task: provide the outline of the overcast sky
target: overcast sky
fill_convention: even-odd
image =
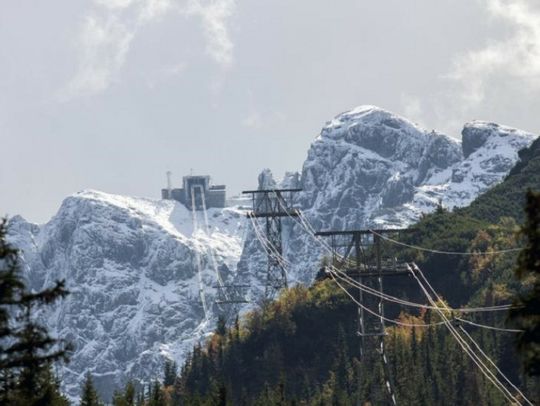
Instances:
[[[188,172],[211,175],[214,183],[226,183],[231,194],[256,186],[256,176],[263,167],[270,167],[279,178],[286,171],[300,170],[310,144],[326,121],[339,113],[362,104],[373,104],[405,116],[425,126],[459,138],[463,123],[473,119],[489,120],[535,132],[540,129],[540,5],[538,0],[196,0],[57,0],[53,1],[20,0],[0,2],[0,214],[21,214],[30,221],[45,222],[55,213],[64,197],[88,188],[121,194],[157,197],[165,183],[165,171],[171,170],[176,184]]]

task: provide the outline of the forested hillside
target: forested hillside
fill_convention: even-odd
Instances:
[[[520,224],[523,220],[524,216],[523,204],[524,206],[524,191],[529,188],[537,191],[540,186],[540,137],[528,148],[523,149],[519,153],[520,160],[510,172],[505,181],[494,187],[474,200],[469,207],[456,210],[473,217],[493,222],[497,222],[500,217],[505,216],[514,217]]]
[[[388,402],[380,357],[376,350],[359,361],[355,303],[330,279],[315,282],[311,287],[297,287],[284,292],[279,299],[248,315],[228,329],[222,324],[207,344],[195,348],[175,384],[175,404],[325,404],[344,405],[370,401],[374,404],[384,404]],[[513,274],[517,252],[506,252],[495,255],[452,255],[448,252],[487,252],[519,248],[523,242],[516,234],[523,219],[524,194],[528,188],[540,190],[540,142],[536,141],[530,148],[521,152],[521,160],[504,182],[475,200],[469,207],[450,212],[441,207],[414,226],[415,231],[402,241],[410,247],[396,246],[400,256],[419,265],[437,292],[454,308],[462,306],[492,306],[510,303],[520,287]],[[399,405],[491,405],[508,404],[507,400],[467,357],[443,325],[437,325],[440,316],[435,310],[417,310],[389,304],[386,315],[408,326],[387,324],[385,343],[390,368],[389,373]],[[466,323],[466,330],[512,382],[516,383],[530,399],[539,399],[539,385],[521,373],[514,347],[515,333],[476,327]],[[401,282],[386,286],[386,292],[424,304],[425,299],[412,278],[403,278]],[[463,316],[469,321],[497,328],[507,328],[507,312],[485,312]]]

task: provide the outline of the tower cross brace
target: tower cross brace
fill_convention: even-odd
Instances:
[[[386,234],[396,234],[413,231],[412,229],[384,229],[382,230],[323,231],[315,233],[318,236],[329,237],[331,241],[333,265],[343,270],[348,276],[356,278],[358,282],[382,293],[383,292],[383,277],[407,275],[406,263],[398,263],[396,258],[385,257],[382,249],[381,236]],[[358,334],[364,343],[364,337],[384,335],[384,308],[382,299],[373,295],[364,295],[360,288],[358,294],[359,302],[365,307],[378,314],[378,317],[359,307],[358,312]],[[361,349],[361,356],[366,352],[363,343]],[[344,254],[340,254],[344,248]]]
[[[263,189],[261,190],[253,190],[243,191],[242,194],[252,194],[253,211],[247,213],[247,217],[258,218],[263,218],[266,220],[265,229],[265,236],[274,252],[268,252],[267,259],[267,271],[265,287],[265,300],[272,300],[280,290],[288,287],[287,276],[286,271],[280,259],[283,253],[282,238],[282,217],[295,217],[299,215],[298,210],[292,207],[294,193],[301,191],[301,189]]]
[[[406,263],[399,263],[395,257],[384,256],[381,242],[383,234],[396,234],[414,231],[413,229],[384,229],[379,230],[325,231],[316,233],[316,236],[329,237],[331,241],[332,255],[332,265],[343,270],[348,276],[355,278],[361,284],[383,293],[383,277],[406,275],[410,272],[406,269]],[[360,338],[359,356],[361,361],[376,351],[381,355],[381,359],[387,380],[387,387],[389,394],[389,404],[396,404],[395,398],[389,376],[389,372],[384,351],[384,343],[383,338],[385,334],[384,315],[384,304],[381,296],[377,297],[370,294],[364,295],[363,289],[358,289],[358,301],[362,306],[358,306],[357,321],[357,333]],[[344,250],[343,255],[339,254],[340,250]],[[372,313],[364,309],[369,309]]]

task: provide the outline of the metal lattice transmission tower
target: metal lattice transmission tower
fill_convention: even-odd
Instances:
[[[283,253],[282,240],[282,217],[295,217],[299,215],[298,209],[293,208],[293,198],[294,194],[302,190],[300,189],[269,189],[265,190],[257,190],[243,191],[242,193],[252,195],[253,211],[248,213],[247,216],[252,218],[256,221],[258,217],[266,219],[265,232],[265,237],[271,249],[267,254],[268,263],[267,268],[267,277],[265,287],[265,299],[269,300],[274,298],[277,293],[282,289],[288,286],[286,270],[283,263],[280,259]]]
[[[407,263],[398,261],[394,247],[387,244],[383,245],[381,236],[389,234],[398,239],[400,233],[413,231],[409,229],[388,229],[383,230],[324,231],[316,233],[316,235],[330,238],[332,251],[332,266],[338,269],[349,277],[356,279],[361,284],[377,291],[382,295],[364,294],[363,289],[358,289],[357,297],[360,304],[357,317],[358,329],[357,333],[360,338],[359,356],[361,362],[376,352],[380,354],[387,382],[390,404],[396,404],[395,397],[393,391],[386,357],[384,353],[384,342],[383,338],[385,334],[384,315],[384,304],[382,299],[383,287],[383,278],[390,276],[408,275]]]

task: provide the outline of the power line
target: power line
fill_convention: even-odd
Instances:
[[[195,254],[198,271],[197,276],[198,274],[199,293],[200,299],[202,304],[204,316],[204,320],[203,324],[207,323],[209,319],[208,311],[204,289],[204,286],[202,276],[202,264],[200,254],[198,248],[199,247],[195,247]],[[195,197],[192,189],[191,193],[192,207],[191,206],[192,211],[193,233],[194,235],[198,230],[198,223],[197,219],[195,201]]]
[[[267,239],[265,237],[259,227],[257,220],[252,216],[248,214],[247,218],[250,218],[254,229],[256,238],[260,243],[267,256],[274,258],[280,265],[288,278],[294,279],[294,282],[298,282],[298,280],[290,275],[287,268],[292,266],[292,264],[278,252],[277,248]]]
[[[225,289],[223,280],[219,271],[216,259],[213,250],[207,245],[207,250],[209,254],[211,263],[215,273],[218,285],[218,292],[224,295],[225,300],[230,301],[229,295],[227,293]],[[206,234],[209,239],[210,237],[210,230],[208,218],[207,214],[206,199],[203,187],[199,187],[201,195],[203,214],[205,225]],[[216,301],[219,310],[222,310],[220,303]],[[193,199],[193,192],[195,188],[192,188],[192,201]]]
[[[329,253],[333,254],[332,248],[327,244],[316,236],[316,232],[305,216],[303,212],[299,209],[297,209],[298,219],[299,217],[300,221],[295,217],[289,215],[290,218],[302,228],[323,248]],[[338,257],[343,258],[339,253],[335,253]],[[279,201],[280,206],[283,207],[282,203]]]
[[[521,391],[514,385],[489,357],[481,348],[478,344],[466,331],[461,325],[460,328],[466,335],[469,339],[475,346],[489,363],[496,368],[499,373],[521,396],[529,405],[534,406]],[[416,268],[424,280],[437,297],[439,297],[421,270],[413,263]],[[477,324],[477,326],[488,327],[481,325]]]
[[[437,308],[433,306],[418,303],[398,298],[394,296],[386,294],[363,284],[353,279],[344,272],[333,266],[329,266],[332,270],[342,275],[342,279],[346,280],[347,283],[357,288],[365,291],[366,293],[374,295],[388,301],[407,306],[424,309],[437,310]],[[503,305],[499,306],[486,307],[472,308],[450,308],[454,312],[467,313],[497,311],[507,310],[513,308],[512,305]]]
[[[533,406],[533,405],[525,396],[520,390],[520,389],[513,384],[504,374],[498,367],[481,348],[468,332],[461,326],[459,327],[462,331],[469,339],[475,346],[477,349],[490,363],[499,373],[507,382],[512,388],[518,392],[529,405]]]
[[[518,333],[523,332],[523,330],[515,329],[510,329],[495,327],[478,323],[468,320],[457,317],[455,319],[462,322],[473,326],[491,330],[503,332]]]
[[[440,325],[444,324],[444,322],[428,323],[421,324],[401,322],[402,321],[387,318],[375,312],[362,304],[348,292],[348,290],[341,285],[335,278],[334,274],[330,274],[333,280],[340,289],[346,293],[355,304],[364,310],[373,315],[387,322],[398,325],[406,327],[421,327],[423,328],[431,326]]]
[[[273,257],[283,266],[287,265],[287,266],[291,265],[289,261],[281,255],[268,239],[265,238],[262,232],[259,227],[257,220],[252,216],[248,212],[248,217],[252,223],[255,233],[256,237],[259,241],[265,250],[265,252]]]
[[[299,217],[302,223],[302,226],[315,241],[329,253],[336,256],[338,258],[343,259],[343,256],[333,250],[331,246],[330,246],[316,235],[316,231],[305,216],[303,212],[299,210]]]
[[[386,387],[391,400],[393,405],[397,406],[396,398],[395,395],[395,391],[390,378],[390,370],[388,361],[385,352],[384,340],[384,336],[380,335],[379,338],[379,342],[380,348],[379,352],[381,356],[383,366],[384,374],[386,378]]]
[[[347,276],[347,277],[356,287],[361,288],[370,289],[373,294],[382,294],[386,300],[413,307],[436,310],[436,308],[428,305],[411,302],[406,300],[397,298],[393,296],[380,292],[358,282]],[[301,210],[298,211],[301,224],[295,217],[290,217],[298,224],[323,248],[329,253],[334,254],[334,250],[329,246],[318,238],[317,237],[313,228]],[[463,313],[482,312],[487,312],[508,310],[514,308],[512,305],[499,305],[495,306],[492,306],[454,309],[451,310]],[[381,234],[372,231],[376,236]],[[341,272],[336,268],[332,266],[336,271]],[[381,236],[385,239],[388,239],[388,237]],[[342,257],[337,253],[338,256]]]
[[[426,307],[436,309],[444,321],[436,324],[444,324],[450,331],[461,347],[478,367],[481,371],[501,392],[508,400],[521,404],[518,400],[497,378],[482,361],[478,355],[474,352],[463,338],[459,334],[450,321],[433,300],[414,273],[413,274],[432,306],[426,306],[396,298],[381,292],[377,292],[364,285],[359,282],[351,283],[351,279],[332,265],[332,269],[329,273],[332,279],[340,289],[344,291],[359,307],[381,319],[399,325],[413,327],[425,327],[425,325],[418,325],[410,323],[405,323],[395,320],[388,319],[364,306],[358,301],[336,280],[336,276],[341,280],[346,282],[368,293],[373,294],[387,300],[392,300],[398,303],[416,306],[426,308]],[[370,230],[375,235],[394,243],[416,249],[440,254],[453,255],[491,255],[518,251],[522,249],[512,249],[478,253],[470,253],[433,250],[403,243],[384,236],[372,230]],[[478,308],[459,309],[464,312],[481,311],[491,311],[506,310],[511,307],[507,305]],[[464,322],[481,327],[490,328],[495,330],[516,332],[509,329],[501,329],[476,323],[463,319],[458,319]],[[303,227],[311,235],[313,231],[306,226],[304,218],[300,212],[300,218]],[[425,281],[435,294],[438,299],[441,300],[431,286],[423,274],[421,274]],[[315,240],[328,251],[333,253],[333,250],[324,246],[315,236]],[[450,308],[441,301],[447,311],[455,310]],[[483,355],[490,363],[495,364],[480,350]],[[500,374],[509,382],[508,378],[497,368]],[[511,385],[526,399],[524,395],[510,382]],[[477,344],[471,337],[472,342],[479,348]],[[345,275],[345,278],[340,276],[338,273]]]
[[[459,334],[455,328],[449,321],[446,325],[452,333],[460,345],[477,365],[485,376],[504,394],[507,399],[514,401],[521,405],[518,399],[509,391],[489,368],[485,365],[477,354],[471,349],[469,345]],[[414,272],[411,268],[412,274],[428,299],[433,303],[431,296],[416,275],[417,272],[419,274],[433,293],[446,309],[449,309],[441,299],[418,266],[413,263]],[[502,372],[500,369],[496,368],[500,375],[515,388],[527,403],[532,404],[523,394],[520,390],[516,388]],[[484,352],[480,350],[484,357],[493,365],[495,365]],[[467,334],[473,344],[474,343],[475,347],[480,348],[476,342]],[[444,319],[448,320],[442,311],[438,311]],[[474,359],[475,357],[478,362],[478,364]],[[489,379],[490,375],[493,379]],[[465,346],[461,345],[462,342]],[[484,368],[480,367],[481,364]]]
[[[466,252],[446,251],[431,249],[401,242],[385,236],[381,235],[374,231],[370,230],[373,234],[378,236],[386,240],[395,244],[414,249],[421,251],[433,253],[437,254],[450,255],[461,255],[465,256],[484,255],[490,255],[501,254],[520,251],[523,249],[521,248],[514,248],[510,249],[500,250],[485,252]]]
[[[292,207],[293,194],[300,191],[301,189],[260,189],[255,190],[243,191],[242,193],[251,195],[253,204],[253,210],[247,215],[250,217],[260,217],[265,219],[266,223],[265,235],[267,240],[271,242],[271,245],[280,257],[283,251],[282,236],[282,217],[298,215]],[[288,287],[287,274],[285,270],[283,261],[277,260],[274,256],[268,255],[266,280],[265,289],[265,300],[271,300],[282,289]]]
[[[403,305],[425,309],[436,310],[437,308],[433,306],[412,302],[402,299],[386,294],[382,293],[370,288],[351,278],[343,272],[334,267],[332,268],[341,273],[344,277],[348,279],[349,283],[360,289],[366,289],[367,293],[377,295],[388,301]],[[466,313],[477,312],[498,311],[503,310],[507,310],[512,307],[509,305],[504,305],[500,306],[477,308],[452,308],[453,313],[454,312]]]
[[[439,308],[438,312],[445,322],[445,325],[456,340],[461,348],[469,357],[487,379],[494,384],[497,389],[504,395],[507,400],[516,402],[520,404],[517,400],[492,373],[472,350],[466,342],[455,329],[444,313]],[[436,304],[433,299],[413,270],[411,268],[411,272],[428,300],[434,305]],[[424,279],[430,288],[429,282],[424,277]]]

